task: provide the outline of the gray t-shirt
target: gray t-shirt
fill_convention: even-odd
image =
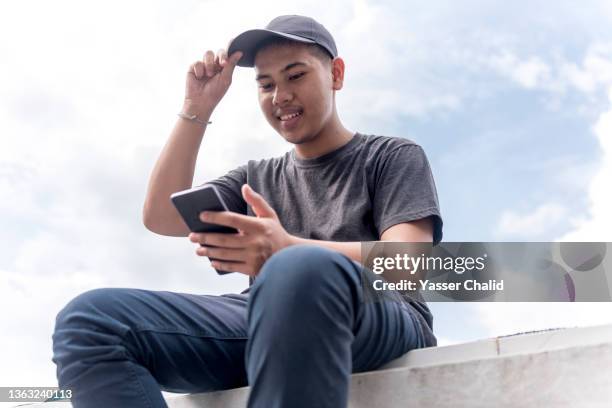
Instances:
[[[241,193],[241,186],[246,183],[262,196],[274,208],[285,230],[292,235],[310,239],[336,241],[377,241],[385,230],[396,224],[432,217],[434,226],[434,245],[442,240],[442,223],[435,184],[426,155],[421,147],[412,141],[404,138],[356,134],[349,142],[335,150],[317,158],[305,159],[297,157],[294,150],[275,158],[251,161],[210,182],[216,186],[230,210],[243,214],[254,215],[243,199]],[[432,316],[425,302],[409,302],[418,310],[431,329]]]

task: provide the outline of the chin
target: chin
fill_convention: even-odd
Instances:
[[[279,128],[276,128],[277,133],[283,137],[287,142],[294,144],[300,144],[308,141],[309,137],[305,134],[302,132],[295,131],[291,132],[285,132]]]
[[[281,136],[288,142],[296,145],[306,143],[311,141],[315,138],[313,136],[306,134],[289,134],[289,135],[281,133]]]

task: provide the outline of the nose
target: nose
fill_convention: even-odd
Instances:
[[[275,90],[272,102],[274,106],[280,106],[284,105],[292,100],[293,96],[291,91],[287,88],[276,85]]]

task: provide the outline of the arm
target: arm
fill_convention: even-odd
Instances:
[[[172,193],[189,188],[192,184],[198,152],[202,141],[206,126],[179,118],[151,173],[143,209],[143,221],[148,230],[164,235],[175,236],[186,236],[190,233],[177,211],[172,204],[169,198]],[[190,113],[197,110],[186,104],[182,112]],[[204,117],[197,115],[203,120],[208,121],[210,114]]]
[[[430,217],[409,222],[397,224],[384,231],[380,237],[380,241],[407,242],[433,242],[433,227],[431,218]],[[339,242],[318,240],[306,239],[292,236],[291,241],[291,245],[302,244],[308,244],[317,245],[340,252],[355,261],[361,263],[361,242]]]
[[[176,236],[187,236],[189,231],[168,197],[174,192],[186,189],[192,186],[197,156],[206,127],[205,125],[180,118],[177,122],[151,173],[143,209],[143,223],[149,230],[163,235]],[[214,109],[223,97],[230,86],[233,71],[242,54],[238,51],[228,59],[223,49],[216,55],[211,51],[207,51],[203,60],[192,64],[187,74],[183,112],[191,115],[196,114],[199,120],[208,121]]]

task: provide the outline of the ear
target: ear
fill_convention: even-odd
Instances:
[[[332,60],[331,65],[333,85],[333,90],[338,90],[342,89],[343,85],[345,66],[343,59],[339,57],[337,57]]]

